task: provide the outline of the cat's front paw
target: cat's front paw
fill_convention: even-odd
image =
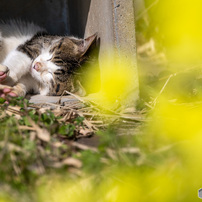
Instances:
[[[9,70],[8,67],[0,64],[0,83],[4,81],[8,75],[9,74]]]
[[[9,86],[3,85],[0,84],[0,97],[5,99],[7,104],[8,104],[11,97],[18,97],[17,92],[13,89],[14,88]]]

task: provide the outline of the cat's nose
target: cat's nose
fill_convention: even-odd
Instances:
[[[40,62],[36,62],[33,67],[36,71],[40,71],[42,68],[42,64]]]

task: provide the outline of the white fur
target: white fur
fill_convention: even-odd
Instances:
[[[49,85],[51,81],[51,80],[55,80],[53,78],[53,72],[55,72],[59,67],[50,61],[53,55],[48,52],[50,51],[46,50],[42,50],[42,53],[33,61],[31,69],[31,75],[42,84],[43,84],[40,89],[40,94],[45,95],[49,92]],[[40,70],[36,71],[34,68],[34,67],[36,63],[40,63],[41,65],[41,66]]]
[[[14,81],[15,82],[19,81],[22,76],[28,73],[31,65],[32,61],[28,56],[21,52],[16,50],[12,51],[11,51],[3,62],[2,64],[8,67],[10,71],[10,75],[9,75]]]
[[[36,63],[40,63],[42,66],[41,72],[42,71],[43,71],[47,70],[51,72],[53,72],[58,69],[58,66],[53,63],[50,61],[53,56],[54,55],[50,54],[48,50],[42,50],[42,53],[33,61],[32,68],[33,68]]]
[[[51,81],[53,77],[52,78],[52,73],[45,71],[44,71],[41,76],[43,82],[41,83],[44,84],[40,86],[39,90],[41,95],[47,95],[49,92],[49,87],[50,81]]]
[[[47,95],[49,91],[50,80],[53,78],[52,74],[58,67],[48,60],[51,59],[52,55],[50,55],[48,50],[43,50],[42,54],[37,58],[36,58],[34,62],[25,54],[17,50],[17,47],[33,37],[36,33],[40,31],[44,31],[44,29],[32,23],[26,23],[19,21],[8,21],[10,22],[0,24],[0,63],[8,67],[10,71],[9,75],[14,82],[22,84],[23,90],[26,92],[32,89],[37,93],[44,94],[42,95]],[[43,65],[43,69],[39,72],[33,69],[35,62],[41,62]]]
[[[28,23],[20,21],[12,21],[12,20],[5,23],[5,22],[0,23],[0,40],[2,44],[2,46],[0,52],[0,62],[2,62],[9,53],[14,50],[21,44],[22,44],[26,41],[32,38],[37,32],[41,31],[45,31],[44,29],[32,23]]]

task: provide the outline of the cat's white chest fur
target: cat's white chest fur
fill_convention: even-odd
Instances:
[[[10,23],[6,24],[0,24],[0,63],[4,66],[8,67],[9,71],[9,85],[15,85],[17,82],[21,84],[22,90],[25,95],[29,90],[33,90],[37,93],[47,94],[49,90],[46,86],[42,84],[40,75],[36,79],[31,73],[32,63],[33,61],[28,55],[22,52],[17,49],[20,45],[31,39],[34,35],[40,31],[45,31],[38,26],[31,23],[25,25],[24,23],[11,21]],[[48,75],[43,77],[50,81]],[[5,80],[5,84],[7,84],[6,82]]]
[[[12,51],[10,53],[2,63],[3,65],[7,66],[10,70],[10,75],[9,75],[14,81],[15,82],[19,81],[22,76],[29,72],[29,70],[31,66],[32,61],[28,56],[23,53],[20,52],[16,50]]]

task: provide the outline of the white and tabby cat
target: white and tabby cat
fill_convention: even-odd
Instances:
[[[96,40],[96,35],[94,35],[85,39],[79,39],[74,37],[62,36],[53,36],[46,33],[46,30],[32,23],[27,23],[19,21],[8,21],[10,22],[0,24],[0,97],[6,97],[7,95],[14,96],[24,96],[29,92],[38,93],[42,95],[61,95],[65,89],[71,92],[77,92],[84,95],[84,90],[76,76],[75,73],[85,62],[89,60],[89,55],[88,53],[92,45]]]

